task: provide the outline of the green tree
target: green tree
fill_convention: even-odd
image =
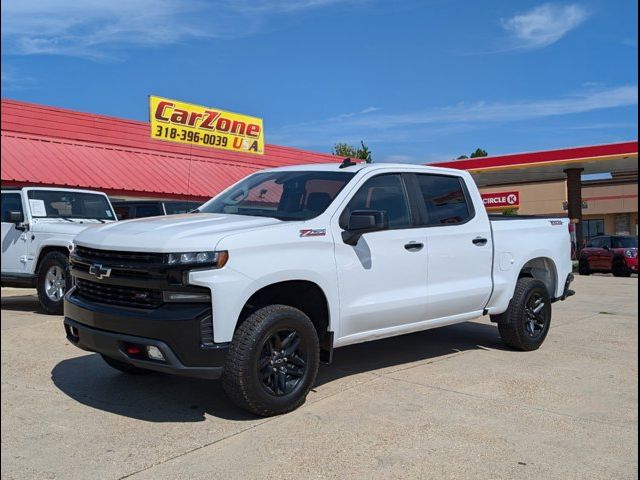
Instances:
[[[506,208],[502,210],[502,215],[507,216],[517,216],[518,214],[518,208],[516,207],[509,207],[511,208]]]
[[[488,156],[488,155],[487,151],[481,148],[477,148],[475,151],[470,154],[470,156],[464,155],[460,155],[456,160],[460,160],[472,158],[484,157]]]
[[[372,152],[368,147],[362,140],[359,147],[354,146],[346,143],[338,143],[334,145],[332,152],[334,155],[346,158],[350,158],[355,159],[362,160],[367,163],[373,163]]]
[[[486,157],[488,154],[486,150],[479,148],[477,148],[472,154],[471,152],[470,158]]]
[[[348,158],[355,158],[357,153],[357,149],[351,145],[344,143],[338,143],[334,145],[332,153],[337,156]]]

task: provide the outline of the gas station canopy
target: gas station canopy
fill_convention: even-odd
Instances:
[[[583,174],[638,172],[638,141],[627,142],[524,153],[441,162],[433,165],[470,171],[479,186],[495,186],[522,183],[563,180],[567,178],[565,173],[567,169],[581,169]]]

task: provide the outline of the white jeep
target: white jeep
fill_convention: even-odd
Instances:
[[[43,309],[49,314],[61,314],[63,310],[63,299],[65,292],[71,287],[71,277],[69,273],[69,253],[74,237],[88,226],[97,225],[115,221],[116,217],[109,200],[105,194],[96,191],[54,188],[27,187],[19,189],[1,189],[1,210],[2,254],[1,283],[3,287],[14,287],[37,288],[38,296]]]

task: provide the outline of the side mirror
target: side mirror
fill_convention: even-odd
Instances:
[[[18,224],[23,222],[23,216],[22,212],[18,211],[13,211],[13,210],[8,212],[9,220],[10,223]]]
[[[351,212],[348,223],[348,228],[342,234],[343,241],[348,245],[355,246],[360,238],[363,234],[388,229],[388,219],[385,211],[369,210],[358,210]]]
[[[26,230],[26,225],[22,222],[24,222],[24,214],[20,211],[14,211],[12,210],[8,212],[8,221],[14,224],[15,228],[22,231]]]

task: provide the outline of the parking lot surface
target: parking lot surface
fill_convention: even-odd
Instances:
[[[487,319],[335,350],[335,364],[321,367],[318,383],[300,410],[276,418],[257,418],[236,408],[224,395],[220,383],[154,374],[141,377],[127,376],[109,368],[97,355],[81,351],[66,342],[60,317],[41,315],[33,290],[2,289],[1,345],[2,351],[2,479],[55,479],[296,478],[638,478],[638,278],[577,277],[576,296],[554,306],[553,326],[542,349],[527,354],[503,349],[496,328]]]

